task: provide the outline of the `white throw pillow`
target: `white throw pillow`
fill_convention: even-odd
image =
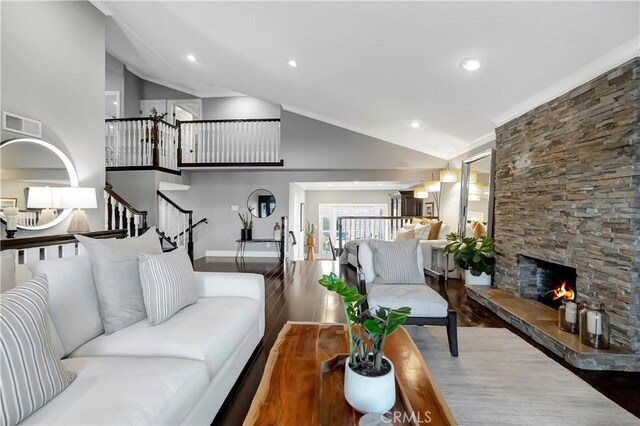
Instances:
[[[442,224],[437,239],[440,240],[445,240],[448,233],[450,233],[450,226],[446,224]]]
[[[420,241],[416,239],[412,239],[407,241],[393,242],[377,240],[373,240],[369,243],[373,251],[373,263],[376,277],[373,282],[376,284],[408,284],[425,283],[424,273],[422,268],[419,267],[418,260],[418,246]]]
[[[47,305],[48,295],[47,280],[45,276],[38,276],[3,294],[0,298],[0,368],[0,381],[2,385],[2,417],[0,424],[13,426],[25,419],[61,392],[75,379],[76,375],[66,370],[54,352],[47,327]]]
[[[15,287],[16,283],[16,272],[15,268],[16,264],[16,260],[17,250],[5,250],[1,252],[1,266],[0,270],[1,274],[0,281],[0,292],[4,292],[10,290]]]
[[[151,325],[157,325],[165,321],[183,308],[197,302],[198,297],[196,280],[190,258],[184,248],[180,247],[175,250],[166,254],[152,255],[144,253],[139,253],[140,271],[140,279],[147,316]]]
[[[428,240],[431,229],[431,224],[424,225],[418,224],[416,224],[415,229],[414,227],[415,231],[414,238],[422,240]]]
[[[28,265],[34,276],[45,274],[48,280],[49,294],[48,309],[63,347],[63,356],[68,355],[83,344],[103,333],[104,329],[99,313],[99,307],[93,275],[91,258],[87,255],[81,255],[58,259],[30,263]]]
[[[402,228],[397,232],[397,234],[395,240],[396,241],[402,241],[407,240],[413,238],[415,234],[415,230],[409,230]]]
[[[403,229],[408,230],[414,230],[416,223],[406,222],[402,227]]]
[[[96,289],[98,297],[100,314],[106,335],[112,333],[142,320],[147,316],[140,283],[140,276],[138,262],[138,254],[142,252],[150,254],[161,254],[162,250],[155,227],[151,227],[141,236],[132,238],[116,239],[94,239],[79,235],[75,237],[81,242],[91,255]]]

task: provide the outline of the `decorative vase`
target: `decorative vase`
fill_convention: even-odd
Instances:
[[[558,327],[562,330],[574,334],[578,334],[578,305],[575,301],[569,300],[563,300],[562,304],[559,308],[558,313]]]
[[[246,240],[252,240],[252,228],[250,228],[246,230]]]
[[[375,413],[384,413],[390,410],[396,402],[396,392],[394,370],[394,366],[388,358],[382,357],[390,364],[391,368],[389,372],[383,376],[371,377],[360,375],[352,370],[347,359],[345,366],[345,373],[344,390],[345,398],[350,405],[357,411],[364,414]]]
[[[247,240],[247,229],[243,229],[245,228],[241,229],[241,237],[240,239],[244,241]]]
[[[315,238],[313,237],[307,237],[306,245],[309,246],[315,246]]]
[[[465,285],[491,285],[491,276],[483,273],[479,276],[473,276],[469,270],[465,270]]]

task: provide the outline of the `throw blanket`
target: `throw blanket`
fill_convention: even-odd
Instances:
[[[346,242],[343,247],[343,250],[340,256],[340,264],[348,264],[348,253],[350,252],[357,255],[358,246],[371,240],[367,239],[363,239],[361,240],[354,240]]]

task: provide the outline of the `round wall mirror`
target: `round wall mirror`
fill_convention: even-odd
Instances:
[[[263,189],[259,189],[252,192],[249,196],[247,202],[247,207],[253,216],[259,218],[265,218],[271,215],[275,211],[276,205],[276,200],[274,196],[270,191]]]
[[[49,143],[36,138],[18,138],[4,141],[0,143],[0,219],[6,223],[6,216],[4,208],[18,208],[17,228],[24,230],[40,230],[50,228],[60,223],[72,213],[72,209],[61,209],[57,206],[53,194],[52,188],[61,187],[78,186],[78,177],[75,168],[70,160],[61,150]]]

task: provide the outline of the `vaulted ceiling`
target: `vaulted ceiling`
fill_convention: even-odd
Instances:
[[[640,2],[183,2],[93,2],[107,16],[107,51],[142,77],[200,96],[226,96],[242,93],[280,104],[286,109],[442,158],[450,158],[491,139],[495,126],[638,54],[640,34]],[[463,59],[472,57],[482,62],[479,70],[470,73],[460,66]],[[287,64],[292,58],[298,63],[296,69]],[[419,128],[410,127],[412,120],[421,123]],[[195,62],[186,58],[193,54]]]

